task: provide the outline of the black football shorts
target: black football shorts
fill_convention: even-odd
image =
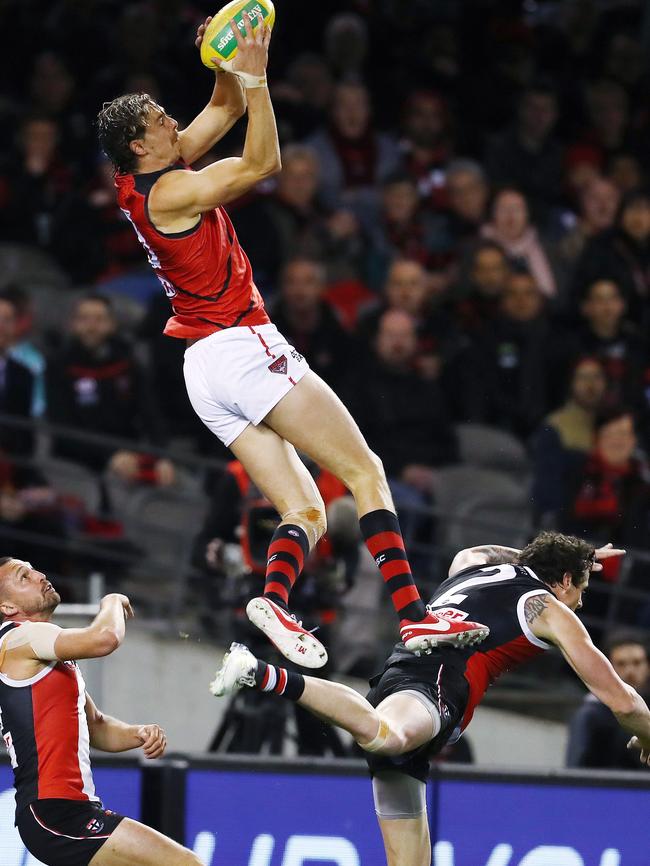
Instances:
[[[37,859],[47,866],[86,866],[125,817],[104,808],[101,803],[60,799],[44,799],[35,801],[23,809],[17,817],[16,824],[25,847]]]

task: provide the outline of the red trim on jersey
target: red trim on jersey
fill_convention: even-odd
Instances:
[[[378,533],[366,540],[366,545],[373,557],[385,550],[393,548],[404,550],[404,543],[402,537],[397,533],[388,531]]]
[[[90,800],[83,790],[84,785],[79,760],[79,723],[78,712],[79,686],[75,666],[59,662],[48,675],[32,686],[33,721],[38,761],[38,799],[53,799]]]
[[[288,376],[288,378],[291,384],[295,386],[297,384],[295,380],[290,376]]]
[[[470,657],[467,663],[464,675],[469,684],[469,694],[467,706],[461,725],[462,731],[466,728],[473,716],[476,707],[480,702],[488,687],[503,673],[519,665],[529,659],[546,651],[532,644],[525,635],[520,635],[509,642],[485,652],[478,651]]]

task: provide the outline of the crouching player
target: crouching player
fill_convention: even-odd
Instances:
[[[131,725],[101,714],[88,694],[76,660],[110,655],[124,640],[126,619],[134,616],[126,596],[111,593],[102,600],[98,615],[88,627],[63,629],[49,622],[61,598],[46,577],[28,563],[7,557],[0,559],[0,724],[13,769],[16,789],[16,826],[29,853],[48,866],[202,866],[196,855],[152,829],[104,808],[95,791],[89,757],[89,747],[112,753],[142,748],[146,758],[159,758],[166,748],[165,733],[158,725]]]
[[[633,735],[629,745],[640,750],[641,763],[650,763],[650,711],[640,696],[620,679],[605,656],[596,648],[574,611],[580,609],[591,571],[602,570],[601,560],[625,553],[607,546],[596,551],[583,540],[545,531],[521,551],[490,545],[461,551],[452,562],[448,578],[438,588],[430,604],[435,614],[451,618],[473,618],[489,626],[489,636],[480,646],[456,649],[440,646],[424,655],[416,656],[397,643],[381,674],[373,679],[367,699],[344,685],[291,672],[256,659],[246,647],[234,643],[210,688],[215,695],[229,694],[244,686],[282,695],[348,731],[368,754],[376,809],[390,866],[430,866],[431,854],[425,795],[430,758],[463,733],[489,685],[501,674],[555,645],[593,694],[613,711],[622,727]]]

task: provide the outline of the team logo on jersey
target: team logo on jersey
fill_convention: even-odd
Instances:
[[[104,826],[104,822],[96,818],[93,818],[87,823],[86,828],[89,832],[95,834],[99,833],[103,830]]]
[[[283,374],[287,374],[288,364],[286,355],[282,355],[271,363],[268,367],[271,373]]]
[[[431,613],[438,617],[444,618],[445,620],[458,621],[465,621],[468,617],[468,613],[459,609],[452,607],[447,607],[445,608],[441,608],[431,609]]]

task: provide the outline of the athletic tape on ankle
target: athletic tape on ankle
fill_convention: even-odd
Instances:
[[[384,746],[388,739],[390,733],[390,729],[388,724],[385,720],[381,719],[379,723],[379,729],[377,734],[374,739],[367,743],[358,743],[361,748],[366,751],[371,752],[377,751]]]
[[[229,60],[230,61],[221,61],[219,65],[221,70],[230,72],[239,78],[246,89],[253,89],[267,86],[267,81],[266,74],[261,75],[255,75],[245,72],[232,69],[232,65],[233,61]]]

